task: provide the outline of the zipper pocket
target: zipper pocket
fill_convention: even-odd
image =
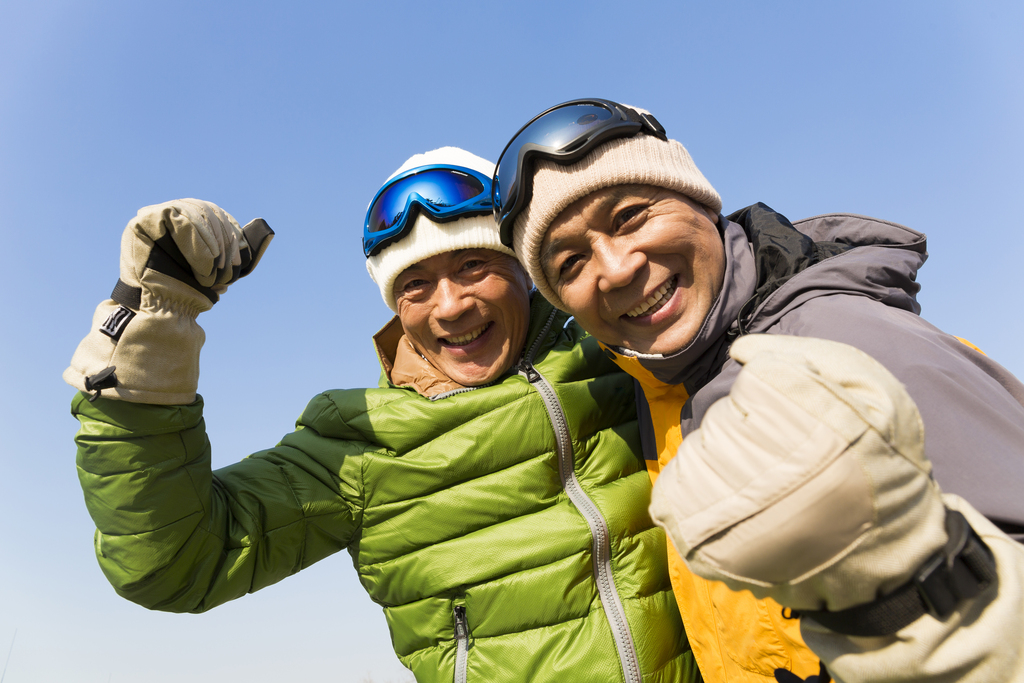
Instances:
[[[467,677],[468,643],[469,636],[468,623],[466,617],[466,607],[462,604],[455,604],[453,608],[454,626],[454,632],[456,644],[456,655],[454,679],[454,683],[466,683]]]

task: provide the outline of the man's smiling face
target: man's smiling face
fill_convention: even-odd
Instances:
[[[394,289],[399,317],[405,332],[416,350],[433,365],[454,381],[466,386],[476,386],[493,381],[512,366],[522,352],[529,324],[529,278],[513,257],[490,249],[465,249],[440,254],[420,261],[402,272],[395,281]]]
[[[711,212],[678,192],[646,185],[624,185],[597,190],[564,209],[548,229],[541,247],[541,265],[548,282],[582,327],[604,343],[646,353],[675,353],[693,340],[722,289],[725,266],[724,246]]]

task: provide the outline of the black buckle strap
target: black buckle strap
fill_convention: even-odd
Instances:
[[[910,581],[892,593],[873,602],[836,612],[824,611],[802,611],[799,615],[811,618],[832,631],[855,636],[876,636],[893,634],[927,613],[943,621],[953,612],[961,601],[974,598],[997,580],[995,561],[990,549],[976,533],[961,513],[947,509],[945,524],[949,539],[943,548],[925,562]]]
[[[655,117],[649,113],[644,113],[622,104],[617,104],[618,108],[626,117],[630,122],[640,123],[642,127],[641,131],[663,140],[667,140],[667,134],[665,129]]]
[[[116,387],[118,384],[118,379],[115,373],[116,366],[110,366],[93,375],[84,377],[84,385],[87,392],[94,392],[88,399],[89,402],[94,402],[100,395],[102,390]]]

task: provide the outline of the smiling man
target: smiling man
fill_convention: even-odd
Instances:
[[[999,634],[1023,629],[1024,548],[1024,523],[1024,384],[972,346],[933,327],[918,316],[916,273],[926,258],[925,236],[890,222],[837,213],[793,223],[761,203],[723,217],[721,199],[685,150],[648,111],[591,98],[557,105],[532,119],[510,140],[495,169],[495,214],[503,242],[513,248],[543,295],[601,341],[614,361],[636,379],[644,453],[655,485],[652,512],[680,552],[670,552],[670,572],[687,633],[705,681],[828,680],[817,654],[839,680],[1023,680],[1024,661],[1016,648],[998,648]],[[778,603],[804,612],[795,620]]]
[[[492,226],[489,162],[462,150],[446,148],[410,158],[382,187],[368,208],[362,242],[368,270],[395,317],[374,337],[383,372],[379,389],[330,390],[311,400],[293,432],[268,449],[213,472],[196,383],[202,332],[194,322],[238,276],[250,272],[266,242],[212,204],[186,199],[143,209],[124,232],[121,279],[112,299],[102,304],[64,379],[83,391],[74,399],[80,480],[96,527],[96,555],[104,572],[120,595],[152,609],[198,613],[267,586],[346,548],[368,593],[384,609],[396,654],[420,681],[695,683],[699,678],[667,577],[666,538],[647,513],[651,484],[641,461],[631,380],[606,359],[594,339],[531,290],[530,280]],[[345,643],[338,644],[338,661],[345,662]]]

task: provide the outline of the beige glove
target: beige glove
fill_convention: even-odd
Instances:
[[[198,384],[199,353],[206,336],[195,320],[199,313],[210,309],[230,283],[248,274],[257,264],[275,234],[261,218],[253,221],[243,230],[231,216],[212,203],[191,199],[182,199],[142,208],[122,234],[119,280],[110,298],[99,305],[94,315],[92,329],[80,344],[63,376],[72,387],[106,397],[153,404],[186,404],[194,401]]]
[[[853,347],[823,340],[772,335],[751,335],[737,340],[729,353],[744,366],[727,397],[712,405],[698,430],[686,438],[676,458],[661,473],[652,493],[651,513],[695,573],[799,610],[839,610],[866,603],[906,583],[918,568],[946,542],[945,508],[923,453],[923,428],[918,411],[902,385],[876,361]]]
[[[685,440],[676,458],[663,470],[653,490],[651,510],[695,573],[802,611],[801,635],[838,683],[981,683],[1024,680],[1024,649],[1011,646],[1024,627],[1024,550],[959,497],[940,494],[923,453],[923,428],[916,407],[900,383],[871,357],[849,346],[823,340],[754,334],[736,341],[730,354],[744,366],[728,396],[711,406],[699,429]]]

